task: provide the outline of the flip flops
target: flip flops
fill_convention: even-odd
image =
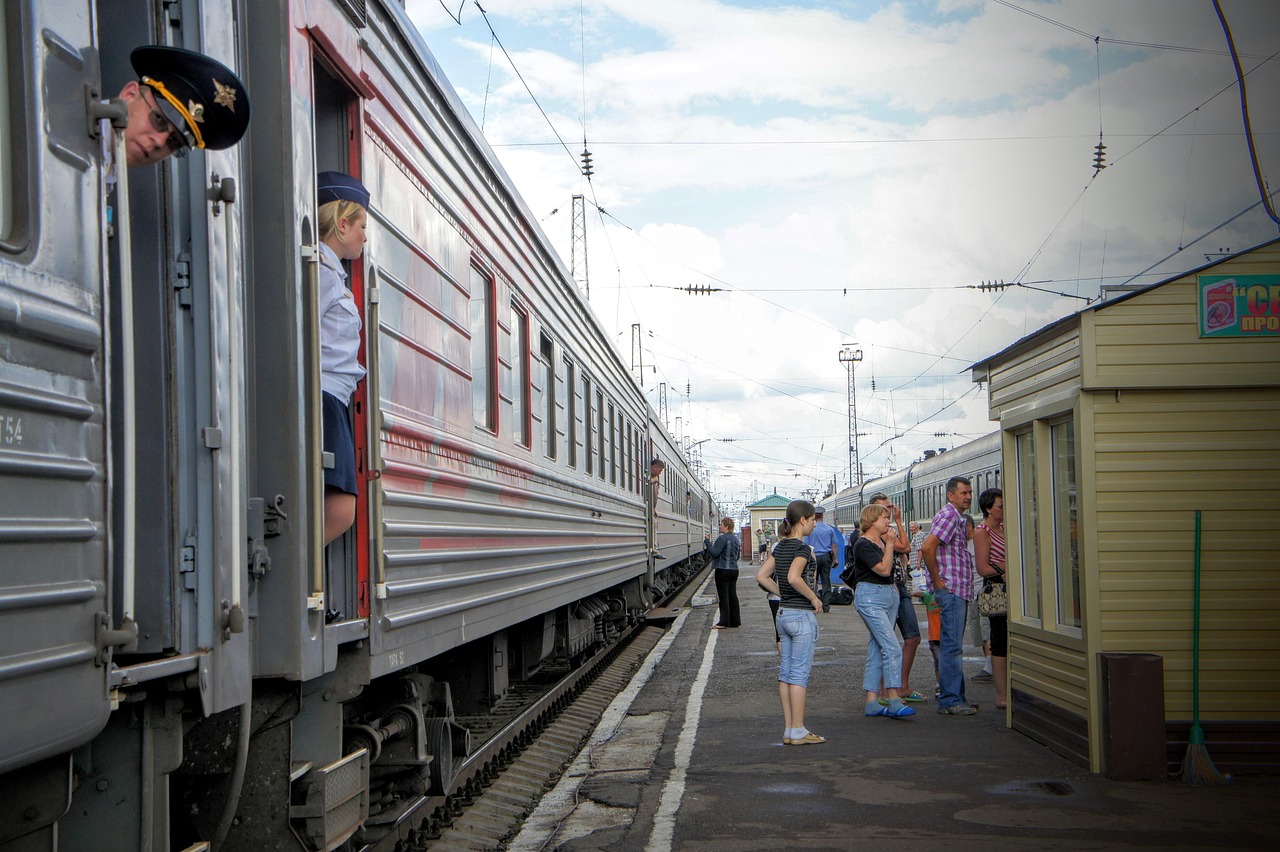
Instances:
[[[901,696],[901,700],[908,703],[916,703],[927,702],[928,699],[918,691],[914,691],[907,695]]]
[[[886,716],[893,718],[905,718],[916,715],[916,711],[899,700],[894,700],[873,702],[866,705],[865,715],[869,717]]]

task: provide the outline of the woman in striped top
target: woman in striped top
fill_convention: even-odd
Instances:
[[[825,738],[808,731],[804,723],[808,681],[813,662],[818,632],[816,614],[822,611],[822,601],[813,590],[816,578],[817,562],[812,548],[802,540],[815,527],[815,505],[805,500],[795,500],[788,505],[785,520],[777,527],[780,540],[757,573],[757,582],[766,592],[780,596],[776,626],[781,639],[781,659],[778,683],[784,718],[783,743],[787,745],[821,744]]]
[[[984,490],[979,496],[978,503],[983,515],[983,521],[975,528],[973,538],[977,571],[986,579],[1003,582],[1005,578],[1006,549],[1002,490],[997,488]],[[1008,639],[1007,614],[989,616],[991,628],[990,637],[993,675],[996,688],[996,709],[1007,708],[1007,667]]]

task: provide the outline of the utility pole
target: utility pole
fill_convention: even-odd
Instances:
[[[659,401],[658,410],[659,416],[663,423],[663,425],[669,429],[670,425],[667,418],[667,386],[665,381],[659,383]]]
[[[838,356],[841,363],[845,364],[848,371],[848,392],[849,478],[851,487],[861,483],[862,476],[858,446],[855,381],[855,365],[863,359],[863,351],[856,348],[856,344],[846,344],[840,351]]]
[[[586,298],[590,299],[587,253],[584,195],[572,195],[572,204],[571,268],[574,279],[585,292]]]
[[[643,349],[641,343],[641,327],[639,323],[633,323],[631,327],[632,332],[631,345],[631,368],[635,373],[642,389],[644,387],[643,376]]]

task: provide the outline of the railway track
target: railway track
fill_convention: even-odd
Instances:
[[[374,841],[354,846],[365,852],[441,852],[445,850],[497,850],[503,846],[580,749],[610,703],[627,684],[666,631],[664,613],[686,604],[705,576],[704,569],[665,602],[670,609],[652,611],[650,618],[632,627],[625,635],[578,667],[536,699],[507,722],[485,732],[483,726],[472,731],[486,738],[456,770],[454,790],[449,796],[424,797],[403,810],[393,824],[369,827],[385,834]]]

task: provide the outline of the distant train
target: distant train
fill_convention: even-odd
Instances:
[[[975,504],[970,513],[976,513],[976,498],[986,488],[1001,487],[1001,436],[998,431],[985,436],[950,450],[933,453],[907,467],[864,483],[859,487],[848,487],[823,501],[828,513],[828,522],[840,528],[846,535],[856,527],[861,511],[876,493],[885,493],[895,505],[901,506],[904,520],[921,522],[922,529],[928,531],[933,517],[946,502],[945,487],[950,477],[959,475],[971,480]]]
[[[716,528],[717,507],[654,411],[397,0],[78,0],[62,3],[5,3],[0,21],[0,349],[0,805],[0,849],[304,849],[337,849],[365,825],[393,823],[414,795],[448,790],[454,761],[470,747],[462,715],[490,710],[516,681],[608,642],[702,564],[702,538]],[[361,359],[369,372],[352,405],[360,481],[355,528],[328,548],[321,547],[322,455],[316,289],[316,174],[327,169],[356,174],[372,191],[368,247],[349,278],[364,325]],[[252,98],[250,132],[238,146],[111,173],[103,147],[124,144],[92,111],[130,79],[129,52],[145,42],[204,51],[237,71]]]

